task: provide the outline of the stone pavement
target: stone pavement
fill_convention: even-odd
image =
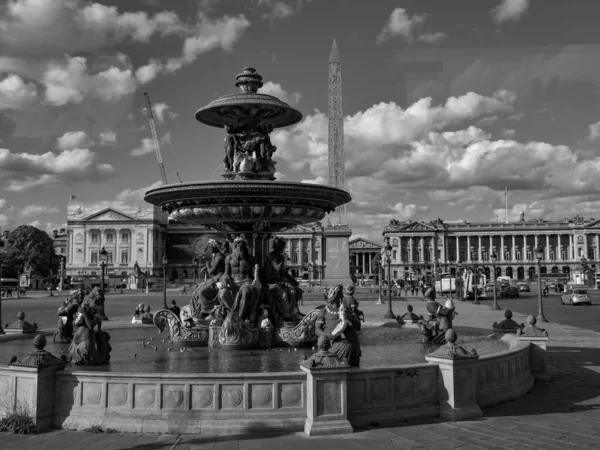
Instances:
[[[552,382],[538,382],[530,393],[518,400],[484,409],[484,417],[477,420],[451,423],[433,419],[400,423],[397,427],[375,428],[359,430],[352,434],[323,437],[308,437],[301,433],[286,433],[263,435],[226,436],[109,433],[101,434],[55,430],[34,436],[16,436],[0,433],[0,449],[72,449],[95,450],[137,449],[141,450],[168,449],[290,449],[332,450],[339,449],[499,449],[520,448],[559,449],[600,448],[600,333],[557,324],[538,324],[549,331],[550,339],[548,348],[549,370],[552,376]],[[458,315],[454,325],[490,329],[492,322],[503,320],[503,311],[491,311],[488,305],[477,306],[467,302],[457,302]],[[362,302],[360,306],[369,320],[374,321],[385,313],[388,305],[376,306],[370,302]],[[396,314],[403,314],[408,303],[412,304],[417,314],[424,314],[424,302],[411,298],[409,302],[394,302],[393,309]],[[525,315],[515,313],[513,318],[518,322],[525,322]],[[537,309],[532,303],[532,313]]]

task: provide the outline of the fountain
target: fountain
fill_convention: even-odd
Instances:
[[[197,111],[196,119],[203,124],[226,129],[223,181],[198,182],[167,185],[148,191],[145,200],[170,214],[171,219],[184,223],[206,226],[222,233],[234,252],[226,256],[225,242],[212,241],[214,261],[207,270],[208,280],[195,289],[189,307],[183,307],[179,316],[171,310],[163,309],[155,314],[154,322],[161,331],[168,327],[170,339],[175,343],[186,346],[216,346],[227,349],[253,348],[259,345],[258,307],[268,305],[275,315],[272,329],[277,345],[293,347],[315,343],[314,324],[319,310],[311,311],[304,317],[296,307],[303,292],[285,268],[285,242],[272,238],[272,234],[294,226],[319,221],[328,213],[352,199],[347,192],[333,187],[295,182],[278,182],[275,178],[275,162],[272,158],[277,149],[271,142],[269,135],[274,129],[293,125],[302,119],[301,113],[275,97],[257,92],[262,85],[262,77],[252,67],[245,67],[236,78],[240,92],[223,96]],[[271,241],[273,245],[273,251],[268,247]],[[266,335],[263,342],[270,341]]]

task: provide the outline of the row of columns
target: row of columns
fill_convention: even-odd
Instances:
[[[430,261],[438,257],[443,260],[450,260],[448,240],[455,239],[455,247],[456,253],[453,259],[457,262],[461,261],[460,247],[460,240],[466,237],[466,251],[464,260],[469,262],[473,260],[471,249],[477,242],[477,261],[483,261],[484,238],[487,238],[487,259],[495,250],[498,256],[498,261],[517,261],[517,237],[520,236],[523,243],[520,248],[522,253],[519,260],[526,260],[527,243],[533,235],[533,243],[530,242],[529,249],[532,253],[540,244],[544,249],[544,260],[551,260],[551,250],[555,250],[554,260],[565,261],[578,259],[581,255],[575,255],[575,244],[573,235],[568,234],[569,242],[564,259],[562,253],[562,242],[561,237],[565,234],[541,234],[537,233],[524,235],[500,235],[500,249],[493,245],[493,239],[496,235],[475,236],[471,235],[462,236],[458,235],[443,238],[439,251],[435,236],[408,237],[408,245],[404,246],[401,238],[398,242],[398,255],[396,259],[405,262],[425,262],[425,254],[426,248],[434,252]],[[596,235],[594,259],[600,259],[600,235]],[[587,258],[588,240],[589,235],[585,235],[583,244],[584,252],[583,256]],[[557,244],[554,248],[551,244],[551,236],[556,236]],[[404,261],[403,255],[406,247],[408,248],[408,261]],[[419,254],[416,261],[414,257],[417,241]],[[508,258],[504,250],[507,244],[510,248]],[[536,258],[532,255],[532,260]]]
[[[362,267],[362,274],[374,274],[373,266],[373,262],[376,257],[379,253],[377,252],[354,252],[354,265],[360,268]]]
[[[288,254],[290,258],[290,263],[295,264],[301,264],[306,263],[313,262],[313,247],[311,244],[311,239],[295,238],[287,238],[283,237],[286,243],[286,249]],[[296,263],[292,263],[292,254],[295,250],[293,245],[294,241],[299,241],[298,246],[298,260]],[[306,248],[308,251],[308,260],[303,260],[303,256]]]

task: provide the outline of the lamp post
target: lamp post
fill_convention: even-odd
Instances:
[[[103,246],[99,253],[100,258],[101,270],[101,286],[100,293],[104,296],[105,277],[105,273],[107,262],[107,255],[108,253]]]
[[[474,264],[473,270],[474,272],[474,287],[473,285],[474,299],[473,304],[481,305],[480,301],[479,303],[478,294],[478,282],[479,270],[477,264]]]
[[[587,264],[588,262],[586,258],[584,257],[582,257],[580,261],[581,262],[582,272],[582,282],[586,283],[584,284],[589,284],[587,278]]]
[[[193,272],[193,282],[194,286],[196,285],[198,272],[198,267],[200,260],[197,255],[194,255],[193,260],[192,258]]]
[[[165,253],[164,252],[162,257],[163,275],[163,307],[164,309],[168,309],[167,302],[167,289],[166,285],[167,275],[167,265],[168,261]]]
[[[2,287],[2,268],[4,257],[4,248],[5,244],[3,240],[0,238],[0,334],[5,334],[5,333],[1,325],[2,321],[2,311],[1,307],[2,295],[3,288]]]
[[[379,296],[376,305],[381,305],[386,303],[383,299],[382,293],[383,287],[383,267],[380,263],[379,270]]]
[[[384,319],[395,319],[396,317],[392,311],[392,298],[391,275],[391,259],[392,247],[390,244],[390,238],[387,236],[385,250],[387,267],[388,289],[388,310],[384,316]]]
[[[536,260],[537,258],[538,281],[538,313],[537,322],[548,322],[543,313],[542,285],[541,280],[541,261],[544,256],[544,251],[543,247],[539,246],[535,248]]]
[[[60,260],[60,269],[59,288],[61,292],[64,288],[64,284],[63,286],[65,274],[65,257],[62,255],[59,256]]]
[[[465,301],[464,299],[463,286],[463,278],[462,280],[463,270],[462,263],[460,260],[457,265],[457,274],[456,278],[458,282],[458,286],[459,300],[461,301]]]
[[[493,270],[493,276],[491,277],[493,282],[493,303],[490,309],[499,310],[501,309],[498,304],[497,302],[496,281],[496,269],[497,255],[495,252],[490,255],[490,258],[492,262]]]

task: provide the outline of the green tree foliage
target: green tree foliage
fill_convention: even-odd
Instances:
[[[6,144],[13,134],[16,128],[16,123],[13,118],[5,114],[0,112],[0,144]]]
[[[5,243],[4,251],[5,251],[3,267],[3,277],[17,277],[26,267],[30,267],[32,271],[32,275],[35,274],[45,277],[49,276],[51,271],[57,273],[59,262],[54,250],[53,241],[47,233],[31,225],[21,225],[14,229],[9,235]]]

